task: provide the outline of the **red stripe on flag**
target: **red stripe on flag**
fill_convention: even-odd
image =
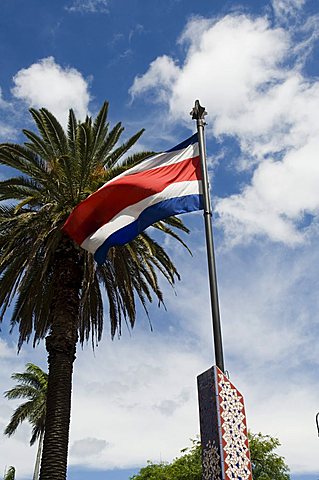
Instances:
[[[201,172],[200,168],[199,157],[194,157],[174,164],[124,176],[103,187],[91,195],[77,206],[70,215],[62,229],[76,242],[81,245],[86,238],[112,219],[115,216],[124,209],[146,198],[164,190],[168,185],[179,182],[201,179]]]

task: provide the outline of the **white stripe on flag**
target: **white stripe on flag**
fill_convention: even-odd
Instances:
[[[176,164],[190,158],[193,158],[199,156],[199,150],[198,143],[190,145],[186,148],[180,150],[169,152],[163,152],[155,155],[143,161],[137,165],[131,168],[119,175],[115,177],[99,188],[104,188],[104,187],[125,176],[141,172],[148,170],[152,170],[156,168],[161,167],[167,166],[172,164]]]

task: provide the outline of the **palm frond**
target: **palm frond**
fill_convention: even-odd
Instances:
[[[46,128],[48,138],[50,138],[50,142],[54,145],[55,150],[59,155],[65,155],[68,153],[67,146],[67,138],[61,125],[58,121],[55,116],[46,109],[41,107],[40,114],[42,118],[43,123]]]
[[[121,124],[122,123],[117,123],[109,133],[104,139],[103,143],[101,145],[96,151],[95,157],[98,161],[100,164],[104,165],[104,160],[111,151],[119,139],[124,129]]]
[[[95,151],[99,151],[98,150],[100,146],[103,142],[107,134],[108,130],[108,125],[107,121],[106,123],[109,104],[108,102],[104,102],[94,122],[93,128],[94,148]]]
[[[138,140],[141,136],[145,130],[146,129],[142,129],[134,135],[123,144],[112,152],[108,157],[104,163],[104,167],[107,168],[112,168],[115,164]]]
[[[25,142],[24,145],[35,153],[39,155],[41,157],[45,159],[49,159],[50,157],[50,153],[51,153],[47,148],[47,144],[37,135],[33,132],[25,129],[23,131],[24,135],[32,142]]]
[[[17,407],[17,408],[12,415],[9,423],[6,427],[4,431],[4,434],[9,436],[9,437],[13,435],[21,423],[28,419],[32,411],[33,405],[33,400],[26,402]]]
[[[192,255],[192,253],[188,246],[187,245],[179,235],[173,230],[167,226],[165,225],[165,221],[161,221],[154,224],[152,226],[158,230],[159,230],[175,239],[176,240],[180,243],[186,248],[190,255]],[[183,231],[188,231],[184,229]]]
[[[11,466],[10,466],[8,470],[5,473],[4,480],[15,480],[15,467]]]
[[[67,131],[68,151],[70,153],[70,157],[74,159],[75,159],[76,155],[77,132],[77,123],[75,115],[73,109],[70,109],[69,114]]]
[[[45,426],[46,402],[48,379],[48,374],[38,366],[27,362],[25,371],[21,373],[13,373],[10,377],[18,383],[13,388],[5,392],[4,395],[7,399],[27,399],[28,401],[19,405],[14,412],[9,423],[5,428],[4,433],[9,436],[13,435],[16,431],[20,424],[27,420],[33,428],[30,443],[31,446],[44,430]]]

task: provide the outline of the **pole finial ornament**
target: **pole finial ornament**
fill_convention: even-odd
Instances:
[[[207,113],[205,109],[205,107],[201,106],[199,100],[195,100],[195,105],[190,113],[190,114],[192,117],[192,119],[199,120],[204,120],[205,115],[207,115]]]

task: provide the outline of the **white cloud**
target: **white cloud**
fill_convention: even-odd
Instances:
[[[135,25],[130,31],[128,38],[129,43],[131,43],[133,39],[136,35],[140,35],[144,33],[145,31],[145,29],[143,25],[138,23],[138,24]],[[119,35],[121,34],[116,34]]]
[[[77,457],[83,458],[97,455],[103,451],[108,445],[106,441],[104,440],[88,437],[90,438],[85,438],[74,442],[70,449],[70,455]]]
[[[2,88],[0,86],[0,109],[8,109],[12,108],[12,105],[8,102],[5,100],[4,100],[2,92]]]
[[[173,60],[165,55],[157,58],[155,61],[151,63],[147,74],[139,77],[136,77],[130,91],[133,98],[138,95],[155,88],[159,88],[155,98],[162,101],[169,100],[168,96],[175,82],[179,75],[180,70],[175,64]]]
[[[65,7],[66,10],[70,12],[89,13],[107,13],[109,12],[108,5],[109,1],[107,0],[73,0],[73,1],[69,6]]]
[[[319,165],[318,161],[319,139],[313,139],[297,150],[290,150],[281,161],[263,161],[257,168],[254,173],[251,185],[245,187],[242,193],[220,200],[217,204],[217,210],[221,218],[220,222],[235,242],[238,238],[242,240],[249,237],[267,232],[271,239],[275,241],[281,241],[291,245],[304,241],[304,235],[298,230],[296,223],[302,219],[305,213],[315,216],[319,211],[318,183],[319,179]]]
[[[12,118],[14,110],[13,109],[13,105],[9,102],[4,99],[3,96],[1,86],[0,88],[0,110],[1,114],[0,127],[0,141],[7,141],[15,139],[16,135],[16,130],[12,124]]]
[[[189,111],[195,99],[199,98],[209,112],[207,132],[223,139],[225,135],[235,137],[241,146],[241,155],[234,164],[239,169],[256,169],[249,185],[244,186],[241,192],[218,202],[217,209],[221,223],[233,242],[246,240],[259,234],[268,236],[274,240],[294,244],[304,240],[298,226],[305,212],[316,215],[318,211],[317,188],[319,177],[316,155],[319,126],[319,83],[317,79],[306,78],[302,72],[306,54],[316,38],[313,28],[316,22],[308,22],[308,37],[297,44],[289,29],[272,25],[266,17],[253,18],[245,15],[228,15],[218,20],[192,18],[179,40],[186,48],[185,61],[179,66],[171,57],[159,57],[153,61],[145,74],[135,78],[130,92],[133,97],[150,90],[158,100],[166,102],[170,111],[170,117],[185,124],[189,116]],[[293,1],[279,4],[287,9],[301,7],[302,2]]]
[[[209,110],[210,117],[215,119],[214,133],[231,133],[237,117],[245,111],[253,93],[262,85],[275,79],[278,75],[278,63],[282,60],[284,52],[289,48],[289,39],[282,29],[271,30],[266,19],[262,18],[254,20],[244,16],[233,16],[229,15],[216,22],[196,18],[191,21],[182,35],[181,41],[187,44],[188,49],[184,64],[179,68],[172,69],[173,60],[168,57],[160,57],[151,63],[149,70],[142,76],[135,79],[130,92],[134,95],[151,88],[155,88],[157,94],[162,95],[162,82],[164,89],[170,88],[169,104],[171,112],[179,118],[187,118],[195,98],[199,97]],[[167,81],[167,65],[170,65],[169,76],[170,82]]]
[[[16,129],[12,126],[8,125],[8,124],[1,121],[0,122],[0,141],[7,142],[7,141],[12,140],[16,138]]]
[[[306,0],[272,0],[272,4],[274,11],[275,17],[281,22],[287,23],[293,17],[297,17],[300,10],[305,4]]]
[[[144,333],[136,331],[130,340],[126,335],[119,341],[111,342],[107,340],[97,349],[94,360],[90,352],[78,352],[78,360],[75,369],[75,380],[73,400],[71,434],[72,442],[78,442],[83,436],[102,438],[108,443],[108,448],[99,455],[98,464],[94,456],[79,460],[71,451],[70,461],[72,465],[80,463],[87,466],[102,468],[122,468],[146,464],[148,459],[168,459],[179,453],[180,448],[187,445],[188,439],[197,433],[198,427],[196,400],[196,372],[202,368],[200,358],[185,345],[160,334]],[[92,359],[88,363],[87,356]]]
[[[160,402],[153,407],[158,410],[164,415],[169,416],[173,415],[176,410],[186,403],[187,403],[190,398],[190,393],[187,389],[183,389],[180,394],[175,397],[172,399],[165,399]]]
[[[9,347],[1,338],[0,340],[0,359],[3,359],[12,358],[16,356],[16,353],[13,348],[9,348]]]
[[[49,57],[43,59],[27,68],[21,70],[14,76],[13,80],[15,85],[12,92],[15,97],[26,102],[29,106],[39,108],[45,107],[49,110],[65,125],[69,109],[73,108],[77,117],[82,120],[88,112],[88,105],[90,98],[88,90],[88,84],[79,71],[73,68],[68,67],[64,68],[55,62],[54,57]]]

